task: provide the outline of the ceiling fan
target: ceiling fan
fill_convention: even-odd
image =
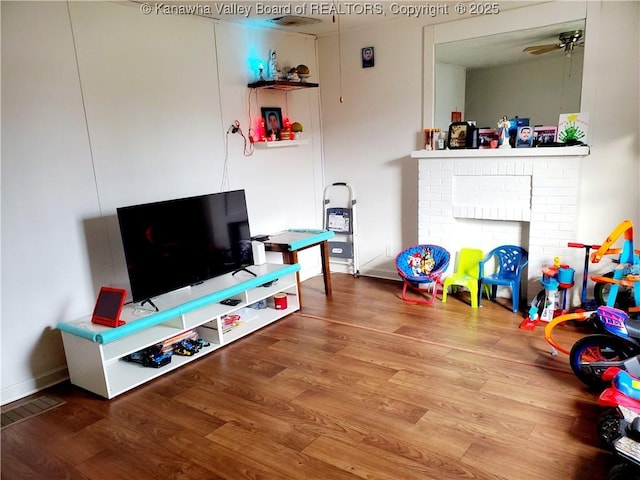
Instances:
[[[525,48],[522,52],[528,52],[534,55],[538,55],[562,49],[569,54],[573,51],[575,46],[583,44],[583,30],[572,30],[574,31],[563,32],[559,34],[559,43],[531,46]]]

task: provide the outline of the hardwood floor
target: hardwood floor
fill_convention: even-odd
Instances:
[[[303,310],[172,373],[109,401],[64,383],[42,392],[65,400],[63,405],[7,427],[1,431],[1,479],[130,479],[134,480],[183,479],[306,479],[338,480],[485,479],[533,480],[564,479],[604,479],[612,463],[611,454],[599,447],[594,425],[599,411],[595,395],[586,391],[570,371],[567,355],[552,356],[540,326],[532,332],[518,329],[522,317],[512,313],[507,299],[496,304],[487,301],[475,312],[459,297],[449,295],[447,304],[413,305],[400,301],[401,283],[334,273],[332,299],[325,298],[321,276],[303,282],[304,304]],[[581,333],[568,328],[557,337],[569,346]]]

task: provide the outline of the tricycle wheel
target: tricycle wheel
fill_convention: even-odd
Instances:
[[[572,347],[570,353],[570,365],[576,377],[591,389],[599,391],[607,387],[608,382],[603,381],[601,377],[602,373],[606,370],[606,366],[596,369],[589,367],[588,364],[596,362],[618,362],[626,359],[638,353],[629,351],[630,350],[623,340],[610,335],[600,334],[593,334],[580,338]]]

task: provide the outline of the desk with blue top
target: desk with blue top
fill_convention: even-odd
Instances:
[[[297,252],[312,247],[319,245],[321,250],[322,270],[326,297],[332,295],[331,276],[329,258],[329,249],[328,240],[335,236],[334,231],[324,230],[298,229],[290,229],[275,234],[269,235],[269,239],[264,241],[265,251],[277,252],[281,252],[284,264],[298,264],[298,259]],[[300,306],[302,306],[299,272],[296,272],[298,287],[298,293]]]

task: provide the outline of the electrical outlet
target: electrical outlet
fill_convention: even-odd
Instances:
[[[393,251],[392,246],[391,244],[387,244],[385,253],[386,257],[393,257]]]

